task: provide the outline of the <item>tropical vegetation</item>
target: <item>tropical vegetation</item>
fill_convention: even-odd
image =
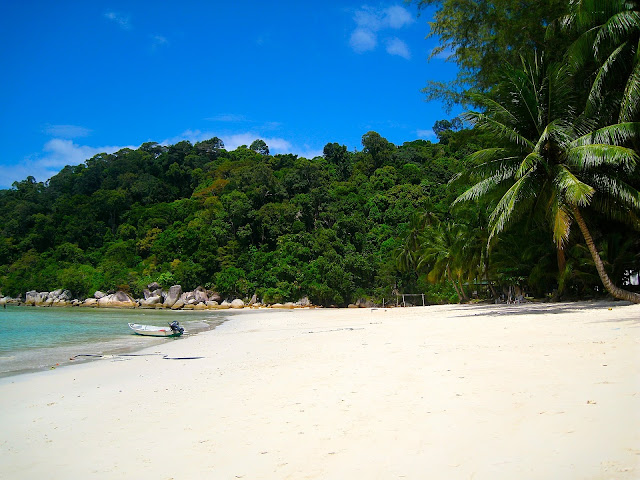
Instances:
[[[432,127],[438,141],[415,140],[396,146],[374,131],[363,134],[361,151],[348,151],[344,145],[328,142],[321,156],[309,159],[290,154],[272,155],[263,139],[228,152],[221,139],[165,145],[149,142],[136,149],[97,155],[76,166],[68,166],[44,184],[30,177],[0,192],[0,290],[6,295],[19,295],[30,289],[67,288],[80,297],[97,290],[126,290],[137,296],[147,284],[204,286],[230,297],[259,296],[264,302],[295,301],[305,296],[318,305],[344,305],[364,298],[379,303],[401,293],[425,293],[429,302],[464,302],[476,298],[506,298],[522,295],[555,299],[590,298],[606,295],[637,302],[640,265],[640,10],[636,0],[539,0],[514,3],[504,0],[484,0],[473,2],[419,0],[418,8],[437,7],[430,31],[442,41],[433,55],[447,54],[460,68],[460,75],[452,84],[428,84],[427,97],[465,106],[469,110],[460,117],[440,120]]]

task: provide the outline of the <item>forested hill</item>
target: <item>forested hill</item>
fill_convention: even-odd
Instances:
[[[313,303],[343,305],[359,298],[388,298],[392,291],[415,288],[416,277],[398,272],[396,254],[414,213],[424,209],[444,218],[455,193],[446,184],[462,167],[461,159],[475,148],[466,139],[466,132],[440,131],[441,143],[418,140],[397,147],[373,131],[362,136],[363,150],[352,153],[337,143],[326,144],[323,157],[308,159],[289,154],[270,155],[267,145],[261,141],[228,152],[218,137],[194,144],[184,141],[168,146],[147,142],[135,150],[124,149],[112,154],[99,154],[76,166],[68,166],[44,184],[31,177],[0,193],[0,292],[15,297],[33,289],[41,292],[64,287],[80,298],[99,290],[125,290],[139,297],[145,285],[155,281],[166,287],[177,283],[190,290],[200,285],[228,296],[251,297],[255,292],[264,302],[295,301],[307,295]]]

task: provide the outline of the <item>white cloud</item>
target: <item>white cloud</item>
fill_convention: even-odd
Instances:
[[[377,37],[372,31],[358,28],[352,32],[350,40],[350,45],[356,53],[365,53],[363,52],[374,50],[377,44]]]
[[[68,139],[72,138],[85,137],[90,135],[91,131],[90,129],[81,126],[71,125],[47,125],[44,129],[45,133],[51,136],[59,138],[66,138]]]
[[[152,44],[152,48],[155,49],[169,44],[169,42],[167,38],[161,35],[150,35],[151,40]]]
[[[245,145],[249,146],[255,139],[263,139],[269,148],[271,154],[282,153],[295,153],[290,142],[282,138],[276,137],[265,137],[259,134],[251,132],[246,132],[229,135],[222,138],[227,151],[234,150],[241,145]]]
[[[45,143],[42,152],[24,160],[18,165],[9,166],[5,165],[0,166],[0,188],[9,188],[14,181],[20,181],[31,175],[38,181],[46,181],[60,171],[64,166],[69,165],[73,166],[81,164],[86,160],[99,153],[113,153],[125,148],[135,149],[137,146],[107,146],[95,147],[84,145],[79,145],[68,139],[54,138]]]
[[[398,30],[414,22],[412,15],[404,7],[396,5],[383,9],[378,9],[365,5],[355,12],[353,18],[356,26],[350,36],[349,43],[350,47],[357,53],[362,53],[372,51],[376,49],[378,42],[378,36],[382,35],[385,41],[387,53],[400,56],[406,59],[412,58],[405,42],[395,37],[388,38],[384,38],[384,32],[388,30]]]
[[[227,151],[232,151],[242,145],[249,146],[255,139],[263,139],[269,148],[271,154],[285,154],[290,153],[310,159],[323,154],[322,149],[317,149],[305,144],[301,146],[293,143],[285,138],[272,136],[266,136],[257,131],[253,131],[229,133],[195,130],[188,130],[175,137],[167,139],[160,143],[163,145],[169,145],[174,144],[180,141],[187,140],[194,143],[210,139],[216,136],[222,140]]]
[[[367,6],[363,6],[360,10],[356,11],[354,15],[354,20],[359,28],[374,31],[376,31],[383,27],[383,13],[374,9],[374,8]]]
[[[125,30],[130,30],[132,27],[129,15],[127,15],[112,11],[104,13],[104,17],[118,25],[121,28]]]
[[[408,60],[411,58],[410,52],[405,42],[395,37],[392,37],[387,41],[386,50],[390,55],[396,55],[404,58]]]
[[[409,11],[404,8],[400,6],[393,6],[384,10],[384,21],[386,25],[393,29],[399,29],[414,22],[415,21]]]
[[[433,139],[437,138],[436,134],[430,129],[418,129],[416,132],[419,138]]]

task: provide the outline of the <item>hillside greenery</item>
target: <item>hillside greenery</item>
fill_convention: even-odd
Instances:
[[[193,144],[186,141],[168,146],[148,142],[135,150],[125,149],[112,154],[99,154],[76,166],[68,166],[44,184],[29,177],[0,192],[0,259],[0,288],[5,295],[16,296],[30,290],[70,289],[77,297],[89,296],[96,290],[123,290],[139,296],[146,285],[155,281],[166,287],[177,283],[190,290],[201,285],[231,297],[250,297],[255,293],[266,302],[295,301],[307,295],[316,305],[343,305],[361,298],[389,299],[394,291],[422,291],[428,287],[409,274],[400,274],[395,266],[396,251],[415,211],[428,210],[444,220],[455,194],[446,184],[463,166],[462,158],[472,150],[463,132],[456,141],[437,143],[419,140],[395,146],[373,131],[362,136],[363,149],[355,153],[336,143],[326,144],[323,157],[308,159],[290,155],[270,155],[263,140],[228,152],[219,138]],[[441,136],[454,133],[445,129]]]

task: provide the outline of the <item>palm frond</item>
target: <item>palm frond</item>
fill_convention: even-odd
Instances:
[[[565,200],[572,205],[585,206],[589,204],[595,191],[593,187],[581,181],[564,165],[557,165],[554,178],[554,183],[562,193]]]
[[[622,39],[627,37],[634,31],[640,30],[640,12],[633,10],[628,10],[612,15],[609,19],[599,30],[593,46],[596,57],[600,57],[601,48],[603,42],[610,42],[616,44],[620,43]]]
[[[496,101],[483,94],[477,93],[472,93],[469,95],[475,104],[485,108],[484,114],[500,120],[504,123],[515,124],[516,122],[516,118],[513,113],[508,110],[507,108]]]
[[[595,174],[591,176],[591,182],[599,191],[598,197],[610,197],[616,200],[616,202],[624,205],[640,213],[640,192],[634,187],[623,181],[608,175]]]
[[[510,158],[514,158],[507,156],[511,153],[508,149],[502,148],[487,148],[475,152],[467,156],[466,160],[475,164],[483,164],[495,160]]]
[[[581,36],[570,45],[565,54],[568,68],[574,73],[579,71],[594,58],[593,45],[598,32],[598,27],[592,27],[584,32]]]
[[[615,145],[599,144],[579,146],[570,149],[567,154],[567,164],[577,167],[581,170],[585,170],[606,165],[619,166],[629,173],[633,171],[639,158],[638,154],[632,149]]]
[[[496,175],[483,179],[471,187],[454,200],[451,205],[452,207],[462,202],[476,200],[484,196],[502,183],[511,176],[504,175]]]
[[[640,138],[640,122],[623,122],[605,127],[591,132],[576,139],[572,142],[572,146],[583,146],[600,144],[615,145],[622,145],[635,139]]]
[[[474,124],[479,129],[495,135],[498,139],[503,140],[532,149],[534,148],[534,144],[514,129],[503,123],[497,121],[484,114],[476,112],[467,112],[464,116],[466,120]]]
[[[640,111],[640,61],[636,61],[635,66],[629,77],[626,85],[620,110],[619,121],[621,122],[630,121],[634,119],[638,119]],[[637,54],[640,53],[640,49],[639,47]]]
[[[515,182],[501,198],[490,216],[490,231],[488,241],[489,244],[493,237],[503,231],[508,224],[518,218],[518,213],[517,209],[521,204],[523,200],[527,200],[531,201],[535,197],[531,194],[534,190],[531,180],[531,175],[527,173]]]
[[[524,158],[515,174],[515,178],[518,179],[525,175],[528,172],[532,172],[536,169],[539,164],[544,163],[544,158],[536,151],[529,154]]]
[[[551,218],[553,237],[557,247],[560,248],[568,242],[571,224],[571,216],[566,206],[557,195],[554,195],[551,212]]]
[[[586,115],[592,115],[597,111],[603,100],[603,86],[610,73],[613,71],[616,64],[622,57],[621,53],[625,50],[628,43],[624,42],[611,53],[599,68],[596,76],[590,90],[585,108]],[[623,58],[620,62],[624,62]]]

